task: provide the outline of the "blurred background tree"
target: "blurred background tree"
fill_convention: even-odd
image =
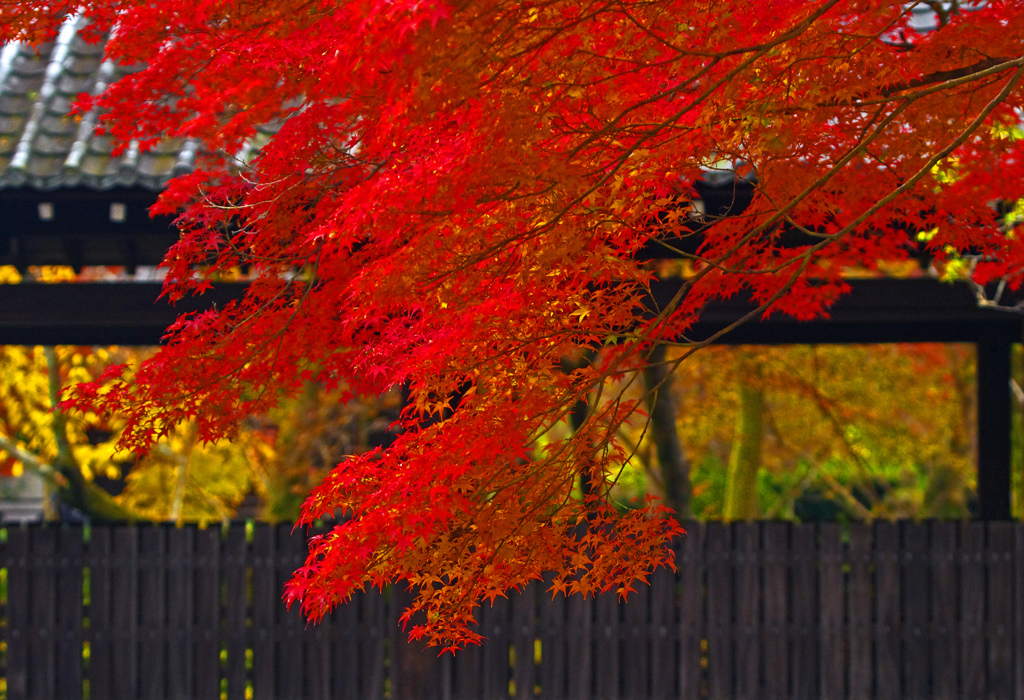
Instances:
[[[853,346],[711,347],[678,364],[671,385],[677,410],[676,428],[692,464],[692,512],[697,518],[718,519],[775,518],[813,520],[844,518],[967,518],[975,506],[976,470],[974,464],[976,425],[974,352],[970,345],[907,344]],[[655,451],[649,448],[650,433],[639,424],[630,427],[637,457],[624,469],[643,472],[655,490],[665,481]],[[637,485],[636,477],[625,477],[619,483]],[[1015,473],[1019,474],[1020,451],[1018,439]]]

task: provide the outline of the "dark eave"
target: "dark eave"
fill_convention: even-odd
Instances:
[[[79,269],[85,266],[124,266],[130,273],[138,266],[158,266],[169,247],[179,239],[171,217],[149,217],[148,208],[156,201],[157,193],[140,187],[97,190],[80,187],[45,191],[27,188],[0,190],[0,265],[12,265],[22,270],[31,265],[67,265]]]
[[[167,328],[180,314],[208,309],[215,305],[220,306],[244,294],[245,284],[223,283],[199,297],[186,298],[174,306],[158,298],[162,290],[161,282],[99,282],[57,284],[29,283],[0,285],[0,344],[35,345],[71,344],[76,345],[156,345],[160,343]]]

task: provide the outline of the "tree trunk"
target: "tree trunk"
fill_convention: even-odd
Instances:
[[[740,406],[737,417],[736,428],[727,474],[724,517],[727,521],[755,519],[760,515],[756,490],[758,472],[761,465],[763,431],[764,389],[759,377],[753,375],[741,377],[739,385]]]
[[[53,431],[57,448],[57,454],[52,468],[63,477],[65,483],[55,491],[58,498],[73,509],[77,510],[84,516],[93,520],[118,522],[132,520],[132,514],[121,506],[101,488],[85,478],[71,448],[68,436],[67,416],[58,406],[62,384],[59,361],[54,347],[44,347],[44,355],[47,362],[49,390]],[[48,518],[60,513],[47,512]],[[51,493],[47,493],[48,501]]]
[[[690,474],[690,464],[684,452],[676,427],[676,406],[671,392],[672,374],[665,362],[666,346],[659,344],[652,349],[644,375],[647,392],[645,397],[650,417],[650,427],[662,479],[665,505],[675,511],[677,519],[684,520],[692,517],[691,509],[692,489]]]

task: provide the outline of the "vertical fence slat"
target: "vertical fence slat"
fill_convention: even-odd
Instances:
[[[159,700],[169,697],[181,697],[185,695],[168,696],[173,684],[167,685],[168,642],[167,593],[166,565],[167,561],[166,549],[167,528],[156,525],[147,525],[139,528],[138,533],[140,547],[139,556],[140,569],[138,582],[140,599],[139,678],[141,697],[147,700]],[[172,674],[176,671],[176,667],[170,670]],[[174,561],[172,567],[179,563]]]
[[[820,641],[820,660],[818,677],[821,700],[844,700],[847,696],[846,690],[847,650],[846,639],[845,602],[844,557],[841,527],[839,523],[823,523],[820,528],[818,587],[819,614],[818,633]],[[816,697],[813,691],[806,695],[794,694],[798,700]]]
[[[259,522],[254,526],[252,549],[252,581],[253,599],[252,622],[252,684],[254,700],[274,700],[275,694],[277,661],[274,640],[277,602],[274,562],[276,553],[273,527]]]
[[[90,650],[87,673],[91,698],[113,697],[112,673],[115,648],[112,625],[112,603],[111,561],[113,544],[113,528],[91,526],[86,558],[86,563],[89,569],[89,598],[88,611],[90,622],[86,635]]]
[[[763,655],[764,689],[761,698],[787,700],[793,696],[789,688],[790,648],[795,629],[790,629],[788,624],[789,618],[788,602],[790,583],[791,558],[789,548],[789,524],[781,522],[762,523],[763,571],[763,607],[764,613],[763,628],[759,647]],[[812,592],[808,591],[809,598],[796,600],[795,604],[805,609],[812,609],[815,604]]]
[[[336,613],[326,615],[318,622],[309,622],[302,633],[303,651],[305,662],[305,697],[311,700],[336,700],[337,696],[332,693],[333,676],[340,674],[341,669],[333,668],[332,659],[332,641],[334,637],[334,629],[338,620]],[[299,612],[298,602],[293,607],[293,613]]]
[[[919,523],[903,522],[900,527],[902,544],[901,577],[902,614],[903,618],[902,672],[904,687],[902,698],[932,698],[930,685],[931,675],[928,661],[930,656],[929,614],[930,592],[930,573],[928,527]]]
[[[480,645],[471,644],[456,654],[453,660],[454,666],[454,680],[453,697],[459,700],[468,700],[481,697],[482,691],[482,679],[481,675],[482,657],[482,649]],[[549,659],[553,652],[553,646],[549,643],[545,630],[540,632],[544,638],[542,642],[542,649],[543,657],[541,665],[541,673],[548,671]],[[546,677],[542,675],[541,682],[544,687],[540,698],[549,698],[550,686]],[[477,621],[472,630],[483,635],[480,625],[480,617],[481,609],[477,609],[475,616]]]
[[[194,673],[195,677],[194,698],[219,698],[221,690],[220,639],[220,622],[222,618],[220,601],[221,593],[220,565],[221,527],[209,527],[195,533],[196,564],[194,569],[195,581]]]
[[[6,676],[8,697],[12,700],[20,700],[28,696],[28,646],[30,630],[29,607],[27,603],[30,594],[28,565],[29,559],[29,528],[22,526],[12,526],[7,529],[7,543],[6,548],[8,573],[7,636],[7,663]]]
[[[1016,691],[1014,696],[1015,700],[1024,700],[1024,664],[1021,660],[1024,655],[1024,524],[1017,521],[1014,525],[1015,539],[1014,573],[1015,587],[1014,603],[1015,607],[1014,626],[1015,630],[1014,635],[1016,649],[1016,664],[1015,677]]]
[[[307,697],[304,687],[305,658],[303,641],[305,624],[297,605],[288,610],[281,597],[284,585],[304,562],[306,551],[304,531],[292,532],[293,526],[287,522],[275,526],[276,553],[275,560],[274,596],[271,604],[276,612],[277,627],[275,632],[276,644],[275,660],[278,665],[276,698]]]
[[[546,577],[545,582],[545,590],[542,594],[541,617],[541,666],[540,670],[541,696],[545,700],[557,700],[566,697],[566,675],[574,671],[566,664],[566,634],[574,634],[573,630],[567,630],[566,619],[566,599],[564,594],[551,595],[546,589],[551,585],[551,577]],[[479,696],[477,691],[476,696],[463,693],[458,697],[468,700]]]
[[[110,670],[111,674],[111,697],[122,698],[133,698],[138,696],[138,583],[139,569],[138,546],[138,527],[115,527],[112,532],[110,570],[110,595],[113,644],[111,648]]]
[[[930,673],[932,681],[932,692],[935,700],[953,700],[959,697],[958,680],[957,647],[959,635],[958,622],[958,611],[959,607],[958,590],[957,524],[953,522],[934,522],[929,525],[931,565],[931,577],[930,596],[931,618]]]
[[[649,635],[650,655],[650,700],[668,700],[675,697],[676,653],[678,623],[676,614],[674,588],[677,579],[671,569],[663,568],[652,573],[650,591],[650,626]]]
[[[762,696],[761,671],[761,633],[760,618],[762,606],[761,583],[761,556],[762,547],[760,539],[762,523],[736,523],[732,528],[735,567],[734,576],[735,638],[733,663],[735,670],[735,686],[734,697],[740,700],[756,700]]]
[[[58,597],[59,587],[58,579],[60,563],[58,547],[59,526],[47,523],[46,527],[34,529],[30,538],[31,555],[30,568],[31,612],[32,642],[29,646],[29,697],[44,699],[57,697],[56,680],[61,659],[59,653],[62,642],[62,630],[58,627],[57,613],[60,602]],[[73,663],[81,661],[81,649]]]
[[[702,523],[690,522],[684,524],[686,533],[677,549],[680,590],[675,600],[679,613],[678,696],[682,698],[696,698],[705,696],[704,677],[705,671],[703,661],[706,630],[706,598],[704,585],[706,525]]]
[[[620,668],[620,697],[630,700],[648,700],[652,697],[649,688],[651,650],[649,629],[650,585],[639,584],[634,592],[630,593],[625,601],[619,601],[623,611],[620,626],[619,664]]]
[[[10,552],[7,542],[7,534],[11,525],[4,526],[2,517],[0,517],[0,569],[5,578],[9,572],[10,564]],[[0,620],[9,623],[9,613],[10,591],[6,586],[0,593]],[[0,646],[9,654],[11,648],[8,624],[2,624],[0,628]],[[0,681],[6,689],[9,670],[8,655],[0,655]]]
[[[1020,662],[1020,655],[1014,653],[1013,619],[1011,613],[1014,607],[1013,588],[1013,572],[1014,537],[1013,522],[990,521],[987,525],[986,589],[987,597],[987,627],[985,636],[987,644],[987,697],[992,700],[1010,698],[1014,695],[1014,666]]]
[[[960,527],[959,549],[960,633],[960,645],[959,649],[961,686],[960,698],[985,698],[985,641],[984,637],[985,597],[984,562],[985,544],[985,533],[984,522],[961,522]]]
[[[223,643],[226,650],[226,660],[225,675],[227,682],[227,700],[244,700],[247,680],[246,658],[248,609],[249,599],[248,571],[250,564],[247,548],[245,523],[237,523],[229,526],[224,547],[223,570],[226,592],[224,616],[225,622]]]
[[[890,522],[876,522],[874,526],[875,594],[875,617],[874,637],[875,659],[875,695],[881,700],[898,700],[903,697],[901,693],[901,655],[900,643],[903,632],[900,615],[900,539],[898,524]]]
[[[515,697],[524,700],[532,698],[538,679],[535,663],[534,642],[536,635],[536,622],[538,585],[534,582],[529,585],[520,593],[511,595],[512,612],[511,618],[515,664],[513,675],[515,687]]]
[[[413,600],[414,594],[401,585],[393,588],[391,598],[390,647],[391,652],[390,665],[391,697],[397,700],[440,700],[444,686],[441,660],[436,649],[426,647],[425,642],[408,640],[408,630],[399,625],[398,618]],[[504,653],[502,666],[505,686],[505,698],[508,694],[510,633],[509,600],[500,597],[496,602],[497,607],[500,601],[502,612],[502,622],[499,626],[496,642]]]
[[[849,698],[873,698],[872,630],[873,626],[872,573],[869,568],[872,560],[871,528],[864,523],[852,523],[849,532],[849,563],[850,567],[847,614],[849,641]]]
[[[336,698],[332,691],[333,675],[337,675],[341,670],[332,668],[332,649],[333,629],[337,621],[336,614],[325,615],[319,622],[309,622],[306,628],[301,634],[301,639],[305,664],[304,682],[305,686],[305,698],[312,700],[332,700]],[[293,607],[292,613],[297,613],[299,609],[297,602]]]
[[[594,631],[594,653],[593,664],[595,685],[592,697],[596,700],[619,700],[620,667],[619,660],[619,617],[620,609],[614,593],[609,592],[597,596],[595,600],[596,616]]]
[[[57,659],[56,697],[71,700],[83,697],[83,552],[83,529],[79,526],[66,526],[59,529],[57,543]]]
[[[819,610],[817,561],[817,528],[812,522],[802,526],[787,526],[790,538],[790,570],[791,592],[789,596],[790,610],[791,638],[789,663],[791,694],[793,700],[819,700],[817,687],[819,659],[823,651],[818,638],[817,622]]]
[[[483,662],[481,675],[483,684],[483,698],[507,698],[509,693],[510,668],[509,668],[511,637],[510,603],[508,599],[499,597],[494,600],[492,605],[486,605],[486,634],[487,640],[484,644]]]
[[[28,684],[29,697],[44,700],[56,697],[55,681],[57,660],[56,651],[56,591],[54,570],[58,529],[50,524],[44,527],[32,529],[30,538],[31,558],[29,565],[30,611],[29,675]]]
[[[367,696],[361,695],[359,682],[360,670],[360,647],[364,642],[360,634],[361,623],[359,614],[361,603],[361,595],[357,594],[347,603],[340,605],[332,614],[330,633],[332,650],[331,665],[332,697],[338,700],[358,700]],[[373,640],[364,640],[372,644]]]
[[[177,528],[170,524],[163,527],[167,541],[167,661],[168,682],[167,686],[170,697],[190,697],[194,691],[194,644],[193,633],[195,617],[195,581],[194,577],[195,559],[195,527]]]
[[[360,683],[360,697],[369,700],[380,700],[384,699],[385,681],[385,642],[389,615],[383,594],[375,589],[358,594],[354,600],[359,604],[362,623],[363,638],[360,642],[360,668],[362,679]]]
[[[734,679],[736,675],[734,647],[734,609],[736,601],[733,589],[733,546],[731,536],[732,530],[726,525],[719,523],[708,523],[706,531],[707,609],[707,636],[708,680],[710,696],[713,700],[730,700],[734,697]]]
[[[401,613],[408,605],[412,598],[411,594],[402,582],[391,586],[387,609],[387,621],[385,632],[387,641],[388,691],[391,700],[412,700],[409,696],[411,677],[415,675],[415,670],[407,659],[406,647],[408,643],[406,631],[399,621]]]
[[[591,640],[594,633],[593,619],[594,599],[574,595],[567,600],[569,628],[574,633],[567,635],[566,642],[568,665],[567,693],[570,700],[589,700],[591,693],[592,659],[593,661]]]

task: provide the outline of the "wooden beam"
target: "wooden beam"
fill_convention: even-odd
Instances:
[[[77,283],[55,284],[31,283],[0,285],[0,344],[33,345],[156,345],[160,343],[166,329],[180,314],[209,309],[214,304],[221,305],[242,295],[246,285],[237,283],[218,284],[203,296],[185,299],[174,306],[158,299],[163,287],[159,282],[124,283]]]
[[[724,336],[719,342],[726,344],[798,344],[919,342],[1019,342],[1024,324],[1024,316],[1016,313],[979,307],[966,284],[946,284],[930,279],[870,279],[852,281],[853,292],[839,300],[831,310],[831,318],[800,322],[778,314],[765,320],[747,323]],[[174,306],[158,300],[162,285],[157,282],[120,282],[114,283],[24,284],[0,285],[0,344],[122,344],[129,345],[158,344],[166,327],[181,313],[199,310],[242,296],[245,283],[216,284],[212,291]],[[752,306],[744,299],[734,299],[709,305],[689,336],[701,340],[742,317]],[[651,308],[661,308],[679,288],[679,281],[661,281],[652,286]]]
[[[838,300],[830,310],[830,318],[801,322],[777,313],[764,320],[751,322],[734,329],[717,341],[721,344],[738,345],[895,343],[904,342],[977,342],[982,338],[1018,343],[1024,323],[1024,315],[1006,310],[979,307],[969,287],[963,283],[951,284],[928,278],[902,279],[879,278],[849,281],[853,291]],[[755,307],[748,298],[736,297],[709,305],[686,337],[692,340],[704,340],[738,320]],[[681,286],[681,280],[661,280],[652,285],[649,307],[655,311],[664,308]]]
[[[977,490],[979,502],[979,515],[982,520],[1009,520],[1011,516],[1011,349],[1012,345],[1001,338],[984,337],[977,344]]]

